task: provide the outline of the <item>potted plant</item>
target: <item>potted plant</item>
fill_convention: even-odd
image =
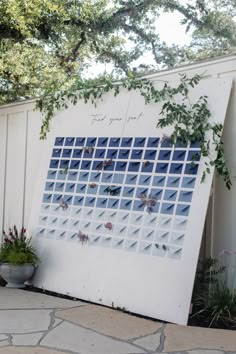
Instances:
[[[19,233],[15,225],[12,230],[10,227],[8,234],[3,230],[3,239],[2,244],[0,250],[0,274],[3,279],[7,282],[7,287],[21,288],[25,287],[24,282],[31,278],[36,268],[37,263],[39,260],[31,243],[31,238],[26,237],[26,230],[23,226]]]

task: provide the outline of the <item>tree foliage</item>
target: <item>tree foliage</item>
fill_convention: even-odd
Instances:
[[[212,56],[231,52],[235,49],[236,39],[236,26],[235,22],[236,6],[235,0],[192,0],[188,1],[174,0],[36,0],[0,0],[1,11],[0,24],[0,103],[34,97],[46,92],[52,92],[61,88],[71,87],[78,76],[81,77],[88,68],[91,62],[110,63],[114,64],[114,74],[121,75],[134,70],[142,71],[150,69],[144,61],[140,61],[144,53],[148,53],[154,57],[154,64],[152,68],[157,69],[161,67],[172,67],[181,62],[188,62]],[[158,33],[158,18],[164,12],[176,11],[182,15],[182,23],[188,30],[192,30],[192,43],[188,46],[180,47],[176,45],[169,46],[160,40]],[[137,67],[138,58],[141,65]]]
[[[193,27],[192,41],[188,49],[189,57],[190,60],[197,60],[204,59],[234,52],[236,47],[236,24],[235,20],[236,10],[236,0],[196,0],[193,4],[189,4],[185,6],[177,6],[177,10],[183,14],[184,18],[182,23],[187,25],[187,30]]]

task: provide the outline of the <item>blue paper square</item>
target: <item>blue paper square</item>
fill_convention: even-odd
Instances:
[[[148,185],[146,186],[150,185],[152,177],[151,175],[140,175],[139,180],[139,184],[142,185]]]
[[[75,196],[73,201],[73,205],[82,206],[84,203],[84,196]]]
[[[142,163],[142,165],[141,172],[150,173],[152,173],[154,166],[154,164],[152,162],[146,161]]]
[[[68,178],[68,181],[73,181],[77,180],[78,174],[78,172],[74,171],[69,171],[67,175],[68,176],[67,180]]]
[[[45,189],[45,191],[53,191],[54,187],[54,184],[56,183],[52,182],[46,182]]]
[[[91,172],[90,181],[93,182],[99,182],[100,178],[101,178],[102,172],[95,171],[97,172]]]
[[[74,183],[68,183],[67,182],[65,191],[69,193],[73,193],[75,189],[76,184]]]
[[[113,178],[113,173],[111,172],[103,172],[102,175],[102,179],[101,179],[103,183],[111,183]]]
[[[149,149],[151,150],[146,150],[144,155],[144,159],[147,160],[155,160],[157,151],[155,150],[153,150]]]
[[[196,178],[194,177],[183,177],[182,183],[181,187],[184,188],[192,188],[190,189],[194,188],[196,180]]]
[[[144,206],[143,201],[142,203],[141,199],[139,200],[134,200],[133,206],[133,210],[136,211],[143,212],[145,207]]]
[[[117,149],[108,149],[106,156],[106,158],[111,159],[113,159],[117,157],[118,151]]]
[[[94,185],[93,183],[89,184],[88,183],[87,190],[87,194],[97,194],[98,190],[98,185]]]
[[[158,199],[156,200],[160,200],[162,196],[163,190],[164,189],[156,188],[152,188],[151,191],[151,195],[152,197]]]
[[[135,187],[131,186],[127,187],[124,187],[123,194],[121,194],[125,197],[132,198],[134,194],[135,190]]]
[[[52,157],[57,158],[59,158],[61,155],[62,149],[54,149],[53,148]]]
[[[173,187],[173,188],[175,187],[179,187],[180,181],[180,177],[174,176],[175,177],[171,176],[169,178],[168,176],[167,183],[167,187]]]
[[[65,195],[63,199],[65,200],[63,201],[69,205],[72,204],[73,200],[73,196],[71,195]]]
[[[110,138],[109,145],[109,146],[114,147],[118,147],[120,144],[121,138],[112,137],[114,138]]]
[[[154,176],[153,182],[153,186],[164,186],[166,178],[167,177],[161,176]]]
[[[113,176],[113,183],[122,184],[124,179],[124,174],[116,173],[114,173]]]
[[[181,163],[172,163],[170,167],[170,173],[173,174],[181,174],[183,170],[183,164]]]
[[[192,175],[196,175],[198,170],[198,165],[196,164],[188,163],[190,164],[186,164],[184,173],[187,174]]]
[[[130,154],[130,150],[128,149],[120,149],[119,151],[118,158],[121,159],[128,159]]]
[[[59,164],[59,160],[51,159],[50,162],[50,168],[58,168]]]
[[[134,139],[134,147],[143,147],[145,145],[146,139],[145,137],[138,137]]]
[[[125,210],[131,210],[133,201],[129,199],[122,199],[120,205],[120,209]]]
[[[80,194],[84,194],[85,193],[87,188],[87,184],[83,183],[78,183],[76,187],[76,193]]]
[[[194,141],[196,142],[192,142],[190,145],[191,148],[200,148],[201,146],[201,142],[199,141]]]
[[[168,138],[163,137],[165,138],[162,138],[161,143],[161,147],[165,148],[172,147],[173,145],[170,138],[166,137]]]
[[[191,150],[193,151],[189,151],[187,160],[190,161],[199,161],[201,157],[201,154],[199,150]]]
[[[105,154],[106,150],[104,149],[96,149],[95,152],[95,158],[101,158],[99,159],[104,158],[105,158]]]
[[[83,160],[81,166],[81,170],[90,170],[92,163],[92,161],[90,160]]]
[[[159,144],[160,138],[156,137],[150,137],[148,140],[147,147],[157,147]]]
[[[97,198],[96,207],[99,208],[106,208],[108,203],[108,198],[104,198],[106,197],[102,198]]]
[[[118,209],[119,207],[119,199],[110,199],[109,198],[107,207],[113,209]]]
[[[175,201],[177,197],[177,191],[175,190],[167,190],[169,189],[165,190],[164,196],[164,200],[169,201]]]
[[[133,172],[138,172],[140,168],[140,162],[129,162],[128,167],[128,171]]]
[[[124,137],[126,138],[122,138],[121,143],[121,147],[130,147],[132,144],[133,138],[129,137]]]
[[[131,159],[138,160],[142,159],[142,158],[144,151],[143,149],[132,149],[131,155]]]
[[[80,165],[80,160],[71,160],[70,167],[70,169],[79,169]]]
[[[165,214],[172,215],[174,213],[174,209],[175,205],[174,203],[162,203],[161,210],[161,214]]]
[[[158,160],[165,160],[163,161],[168,160],[166,161],[170,160],[171,155],[172,151],[170,150],[160,150],[158,158]]]
[[[73,137],[67,137],[65,141],[65,146],[73,146],[75,141],[75,138]]]
[[[85,146],[86,139],[84,138],[86,137],[77,137],[75,141],[75,146]]]
[[[89,146],[87,147],[91,146],[95,146],[96,144],[97,138],[95,137],[88,137],[86,141],[86,146]]]
[[[62,137],[57,137],[55,140],[55,146],[63,146],[64,142],[64,138]]]
[[[147,196],[149,192],[149,188],[148,187],[144,188],[146,187],[138,187],[136,191],[136,198],[140,198],[141,196],[141,195],[145,194]]]
[[[77,180],[82,181],[88,181],[89,177],[89,172],[83,171],[79,173],[79,179]]]
[[[64,148],[62,153],[62,157],[67,158],[69,158],[70,157],[72,153],[72,149],[70,149]]]
[[[169,164],[167,163],[157,163],[156,168],[156,172],[159,173],[167,173]]]
[[[54,194],[53,197],[53,203],[58,204],[60,204],[62,200],[63,196],[62,194]]]
[[[138,175],[136,174],[129,174],[125,176],[127,177],[126,178],[125,183],[127,184],[134,185],[136,184],[138,179]]]
[[[69,166],[70,160],[66,159],[68,160],[60,160],[60,167],[61,169],[65,169],[69,168]]]
[[[47,179],[55,179],[57,174],[57,170],[48,170],[47,177]]]
[[[127,162],[125,161],[117,161],[115,167],[115,171],[126,171],[127,166]]]
[[[96,202],[96,197],[87,197],[86,196],[85,203],[84,205],[88,207],[94,207]]]
[[[173,156],[172,160],[175,161],[183,161],[185,160],[186,150],[175,150]]]
[[[62,192],[64,189],[65,183],[63,182],[57,182],[55,185],[55,191],[58,192]]]
[[[192,199],[193,192],[191,191],[181,191],[178,199],[181,202],[185,202],[189,203],[188,202],[190,203]]]
[[[108,142],[108,137],[102,137],[98,138],[97,146],[99,147],[103,147],[107,146]]]
[[[80,158],[82,155],[83,150],[81,149],[74,149],[73,152],[73,158]]]
[[[44,194],[43,197],[43,203],[51,203],[52,198],[52,194]]]
[[[176,211],[176,215],[184,216],[188,216],[189,214],[190,209],[190,205],[178,204],[177,207]]]

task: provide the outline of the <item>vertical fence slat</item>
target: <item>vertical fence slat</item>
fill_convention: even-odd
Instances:
[[[41,145],[43,145],[43,141],[40,141],[40,135],[41,117],[40,113],[31,110],[27,112],[27,142],[26,157],[25,180],[25,198],[24,221],[24,225],[28,226],[29,217],[31,210],[34,191],[37,185],[37,179],[40,159],[41,153]]]
[[[23,206],[24,200],[24,185],[25,163],[26,130],[26,113],[23,111],[12,114],[9,114],[8,123],[7,152],[6,174],[5,193],[5,204],[4,219],[5,227],[11,226],[15,224],[19,227],[23,226],[22,225]]]
[[[3,115],[1,116],[0,117],[0,167],[1,165],[0,172],[0,238],[1,240],[4,220],[4,214],[5,194],[5,175],[6,155],[6,151],[7,131],[7,115]]]

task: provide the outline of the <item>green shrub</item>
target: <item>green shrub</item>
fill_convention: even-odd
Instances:
[[[192,299],[193,305],[193,313],[190,318],[192,320],[196,320],[200,325],[204,325],[209,327],[230,328],[236,325],[236,291],[228,287],[224,281],[220,281],[218,276],[226,271],[226,266],[216,267],[218,261],[217,259],[207,258],[199,263],[199,266],[197,270],[196,275]]]
[[[218,281],[218,275],[223,273],[227,270],[225,266],[217,267],[218,260],[214,258],[209,257],[202,260],[200,260],[197,268],[194,285],[192,300],[193,303],[199,302],[199,299],[206,296],[207,293],[208,295],[209,287],[212,285],[217,283]]]
[[[217,283],[210,287],[208,293],[203,294],[196,297],[195,307],[197,310],[192,317],[198,317],[208,323],[208,327],[230,327],[231,324],[236,323],[236,293],[234,289],[229,289],[225,284]]]

